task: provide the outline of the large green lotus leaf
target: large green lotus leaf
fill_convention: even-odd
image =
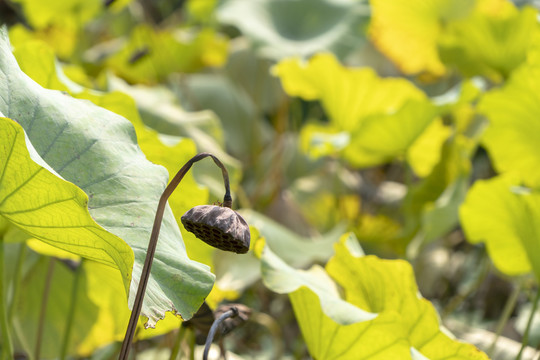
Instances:
[[[401,260],[386,260],[371,256],[360,256],[349,250],[347,242],[343,241],[335,245],[336,253],[327,264],[326,269],[328,273],[344,290],[348,302],[365,310],[382,315],[386,313],[394,313],[399,316],[395,321],[395,327],[404,329],[409,346],[413,348],[429,359],[488,359],[486,355],[481,352],[472,345],[453,340],[440,328],[438,316],[434,307],[429,301],[419,296],[412,267],[408,262]]]
[[[495,168],[499,173],[513,172],[518,173],[521,178],[529,183],[540,184],[540,143],[536,135],[540,132],[540,66],[525,66],[516,70],[507,82],[504,87],[490,91],[481,100],[478,108],[481,113],[486,115],[489,121],[489,125],[482,140],[493,162]]]
[[[228,0],[222,2],[217,9],[217,17],[220,22],[238,27],[242,33],[250,38],[263,56],[275,59],[296,55],[306,57],[321,51],[329,51],[342,57],[365,43],[364,28],[367,22],[369,13],[368,8],[364,2],[352,0],[337,1],[325,0],[299,0],[295,1],[281,0]]]
[[[95,104],[130,119],[136,130],[139,145],[149,160],[166,168],[171,178],[187,160],[196,154],[195,144],[189,139],[185,138],[176,138],[173,144],[167,145],[160,140],[156,132],[144,126],[137,110],[137,105],[130,96],[117,91],[102,93],[86,89],[74,83],[66,77],[55,59],[52,49],[42,42],[32,41],[16,47],[14,53],[22,70],[34,80],[45,87],[69,92],[77,98],[90,100]],[[169,203],[174,212],[177,223],[180,223],[180,218],[187,210],[208,200],[208,191],[196,184],[192,173],[188,173],[183,179],[181,188],[187,191],[173,193],[169,199]],[[191,259],[211,265],[213,248],[200,241],[191,233],[186,231],[181,227],[183,237],[188,255]],[[157,97],[163,100],[157,107],[172,115],[180,111],[166,101],[168,93],[163,93],[160,88],[145,89],[142,94],[138,94],[137,99],[144,102]],[[194,118],[197,114],[186,113],[182,112],[186,118]],[[128,86],[122,86],[120,90],[133,89]],[[234,184],[236,177],[231,176]]]
[[[147,161],[137,145],[133,128],[124,118],[86,101],[76,100],[57,91],[43,89],[21,72],[13,57],[4,31],[0,48],[0,85],[0,110],[18,121],[26,131],[30,140],[45,162],[65,179],[79,186],[89,197],[89,211],[96,222],[112,233],[128,241],[135,254],[130,295],[132,303],[144,259],[157,203],[167,179],[166,170]],[[149,318],[148,324],[152,326],[168,311],[177,311],[185,318],[191,317],[210,290],[214,278],[206,266],[192,261],[187,257],[180,233],[172,213],[169,208],[165,214],[155,261],[147,292],[148,297],[143,306],[142,314]],[[128,278],[128,273],[123,275],[125,282]]]
[[[192,72],[200,69],[205,66],[221,66],[226,59],[227,49],[227,41],[210,29],[205,29],[196,34],[183,34],[162,30],[157,31],[146,25],[140,25],[132,31],[129,39],[119,51],[107,60],[107,65],[123,78],[133,83],[157,83],[172,72]]]
[[[40,240],[90,259],[101,262],[119,269],[124,276],[126,289],[129,285],[130,273],[133,262],[133,254],[128,245],[120,238],[108,232],[94,221],[88,211],[88,196],[73,184],[63,179],[42,160],[30,143],[25,141],[25,133],[19,124],[7,118],[0,117],[0,133],[3,140],[0,156],[4,165],[0,177],[0,214],[11,223],[24,230]]]
[[[369,31],[369,36],[379,50],[389,58],[406,74],[414,74],[425,73],[432,76],[439,76],[444,74],[446,70],[437,51],[437,42],[443,28],[443,24],[451,20],[465,16],[474,5],[474,1],[464,0],[440,0],[430,1],[416,0],[404,2],[379,0],[371,0],[372,16]]]
[[[322,144],[326,147],[336,145],[335,152],[341,151],[346,159],[354,165],[360,167],[378,165],[400,155],[404,155],[407,149],[424,130],[435,117],[435,107],[429,102],[424,94],[406,79],[381,79],[369,68],[345,68],[330,54],[319,54],[311,59],[307,64],[303,64],[297,59],[288,59],[281,62],[274,68],[274,73],[279,76],[286,92],[292,96],[299,96],[307,100],[319,100],[330,118],[330,122],[325,135],[324,127],[308,128],[310,140],[305,139],[306,135],[302,134],[304,144],[317,147]],[[328,152],[324,149],[321,154]]]
[[[455,66],[466,76],[484,75],[495,81],[499,81],[508,77],[510,73],[524,61],[534,33],[539,31],[537,20],[537,11],[529,6],[518,10],[510,1],[500,2],[499,6],[492,8],[487,6],[483,9],[478,9],[466,18],[449,23],[439,41],[441,57],[446,64]]]
[[[502,272],[511,276],[523,274],[533,271],[536,277],[540,280],[540,224],[538,220],[540,213],[540,191],[520,187],[520,179],[512,175],[501,175],[493,179],[477,181],[469,192],[464,203],[460,209],[460,220],[468,240],[473,243],[485,242],[488,252],[496,267]]]
[[[199,152],[210,152],[219,158],[228,169],[231,187],[233,190],[237,187],[241,177],[241,163],[223,150],[223,130],[220,122],[212,112],[207,110],[194,112],[187,112],[179,105],[175,96],[169,89],[162,87],[130,86],[116,78],[111,78],[109,82],[110,88],[121,91],[131,96],[135,101],[145,125],[160,132],[160,141],[175,147],[179,141],[186,141],[179,138],[186,137],[194,141]],[[221,173],[211,161],[202,161],[192,170],[197,180],[208,187],[215,200],[221,200],[223,195],[223,183]],[[172,156],[167,156],[169,162]],[[199,204],[204,201],[200,199]]]

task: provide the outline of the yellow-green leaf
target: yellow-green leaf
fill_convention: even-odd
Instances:
[[[484,10],[478,9],[466,18],[449,23],[439,41],[441,57],[446,64],[456,66],[466,76],[484,75],[494,81],[500,81],[505,78],[526,59],[526,53],[531,44],[532,36],[540,30],[537,21],[537,11],[531,7],[525,7],[519,10],[509,1],[502,3],[497,11],[489,11],[490,7]]]
[[[540,221],[540,191],[521,187],[520,178],[510,174],[499,176],[493,179],[477,181],[469,192],[464,203],[460,209],[460,220],[468,240],[473,243],[485,242],[488,252],[496,267],[503,273],[514,276],[524,274],[533,271],[537,279],[540,279]]]
[[[140,83],[154,83],[163,79],[172,72],[193,72],[205,66],[221,66],[226,59],[228,44],[225,38],[210,29],[206,29],[194,34],[186,34],[162,30],[157,31],[146,25],[140,25],[133,30],[129,39],[120,51],[107,60],[107,65],[120,76],[131,82]]]
[[[305,129],[309,135],[301,134],[304,147],[314,147],[312,154],[326,154],[331,152],[331,147],[335,145],[334,152],[342,154],[353,165],[363,167],[381,164],[406,153],[409,147],[428,125],[435,116],[435,108],[427,99],[425,95],[411,83],[404,79],[381,79],[369,68],[345,68],[330,54],[319,54],[306,63],[302,63],[297,59],[288,59],[281,62],[274,68],[274,73],[279,76],[286,92],[292,96],[299,96],[307,100],[320,100],[330,119],[328,127],[312,126]]]
[[[487,356],[471,345],[456,341],[440,329],[437,313],[429,301],[419,297],[412,268],[407,262],[400,260],[383,260],[373,256],[363,256],[354,237],[345,236],[335,245],[336,253],[327,264],[325,273],[320,267],[314,267],[308,271],[296,270],[288,266],[266,247],[261,254],[263,281],[273,291],[289,294],[299,324],[311,355],[318,359],[412,359],[417,352],[430,359],[487,359]],[[336,287],[336,282],[345,292],[345,299],[341,298]]]
[[[372,16],[369,32],[370,37],[379,50],[392,60],[406,74],[413,74],[426,73],[432,76],[441,76],[447,71],[439,56],[437,49],[437,42],[443,28],[443,22],[466,15],[474,5],[474,1],[464,0],[438,0],[430,1],[416,0],[404,2],[399,1],[371,0]]]
[[[48,165],[66,179],[79,186],[89,197],[89,211],[96,222],[112,233],[127,241],[135,254],[129,302],[133,301],[137,284],[142,268],[158,202],[168,178],[167,170],[148,161],[137,144],[134,127],[123,117],[100,107],[87,100],[78,100],[64,93],[42,88],[22,72],[12,55],[5,29],[1,30],[0,43],[0,109],[21,124],[35,148]],[[164,218],[152,273],[148,283],[146,300],[143,305],[142,315],[149,317],[148,325],[152,326],[169,311],[178,312],[186,319],[193,315],[209,292],[214,278],[207,266],[191,260],[187,256],[180,231],[171,210],[167,207]],[[129,285],[130,271],[122,274],[125,284]]]
[[[94,221],[88,211],[88,197],[81,189],[62,178],[42,160],[29,141],[25,141],[25,133],[19,124],[5,117],[0,117],[0,136],[3,140],[0,150],[0,157],[3,168],[0,174],[0,214],[11,223],[26,231],[34,237],[47,243],[87,258],[118,268],[124,276],[126,290],[129,285],[133,256],[132,250],[122,239],[108,232]]]
[[[516,70],[502,88],[490,91],[482,98],[478,107],[479,111],[487,116],[489,123],[482,141],[488,152],[496,170],[501,173],[511,172],[516,173],[527,183],[540,185],[540,143],[537,136],[540,132],[540,66],[523,66]]]

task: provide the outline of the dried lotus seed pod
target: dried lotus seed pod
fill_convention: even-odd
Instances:
[[[198,238],[212,246],[222,250],[235,252],[240,254],[245,253],[249,250],[250,242],[250,233],[248,224],[237,212],[227,207],[223,207],[212,205],[202,205],[192,208],[180,218],[186,230],[193,233]]]

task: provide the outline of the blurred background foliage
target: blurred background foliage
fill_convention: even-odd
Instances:
[[[536,347],[540,342],[540,315],[533,316],[540,273],[540,37],[537,1],[479,0],[394,1],[376,0],[106,0],[1,0],[0,21],[8,25],[10,41],[21,69],[41,86],[85,99],[129,119],[136,130],[139,145],[149,160],[166,168],[171,176],[193,154],[207,150],[220,158],[229,168],[236,206],[252,227],[252,241],[259,249],[241,257],[214,251],[180,227],[189,257],[210,266],[217,279],[207,301],[212,309],[223,301],[239,301],[258,311],[253,322],[227,340],[227,347],[240,358],[333,358],[352,358],[361,353],[344,339],[320,345],[326,335],[312,331],[314,326],[334,326],[343,333],[346,320],[325,307],[336,300],[381,315],[381,333],[396,335],[396,348],[381,344],[395,358],[426,356],[432,360],[445,357],[429,347],[453,349],[464,359],[482,358],[443,336],[434,309],[439,311],[443,325],[497,359],[514,359],[522,344]],[[73,282],[77,273],[61,266],[54,273],[42,354],[46,359],[58,356],[70,294],[79,291],[76,320],[68,354],[100,360],[111,357],[122,337],[129,312],[121,278],[106,266],[84,260],[79,281]],[[30,247],[22,270],[8,260],[7,274],[23,272],[15,340],[17,351],[32,353],[47,257],[66,259],[67,255],[46,249],[14,230],[3,235],[14,260],[26,245]],[[219,200],[222,192],[221,180],[211,164],[200,163],[169,202],[177,220],[190,207]],[[170,314],[154,328],[137,332],[139,358],[167,358],[182,321]],[[378,306],[356,294],[353,282],[371,273],[377,283],[361,285],[368,295],[387,288],[409,301],[405,311],[431,320],[417,336],[412,329],[400,338],[411,319],[396,319],[392,295],[378,294]],[[388,259],[406,259],[388,263],[374,257],[354,258],[359,244],[365,253]],[[331,284],[335,291],[317,290],[317,281]],[[431,305],[416,298],[416,284]],[[428,334],[437,339],[432,345],[419,339]],[[533,358],[534,349],[526,348],[523,357]],[[362,341],[382,338],[375,332]],[[384,329],[385,321],[401,325]],[[322,271],[324,280],[309,278]]]

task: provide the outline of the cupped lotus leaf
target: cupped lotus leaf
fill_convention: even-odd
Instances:
[[[276,293],[286,294],[294,292],[303,287],[308,288],[315,293],[320,300],[323,311],[331,318],[338,323],[344,325],[348,325],[360,322],[365,322],[377,318],[377,314],[366,311],[345,301],[340,298],[337,286],[324,270],[324,269],[316,265],[307,271],[294,269],[288,265],[270,250],[267,244],[262,252],[261,261],[261,269],[264,285]]]
[[[425,94],[408,81],[403,79],[381,79],[369,68],[345,68],[330,54],[320,54],[315,56],[307,63],[302,63],[296,58],[281,61],[274,69],[274,74],[280,77],[285,91],[292,96],[298,96],[308,100],[320,100],[330,119],[326,134],[323,127],[311,127],[307,129],[312,137],[310,142],[302,135],[304,144],[312,144],[320,154],[329,153],[329,146],[336,145],[335,152],[341,152],[346,159],[355,166],[362,167],[377,165],[386,162],[399,155],[404,155],[408,148],[435,117],[435,108],[427,99]]]
[[[478,110],[487,116],[489,123],[482,141],[488,152],[496,170],[500,173],[515,172],[528,184],[540,184],[540,143],[537,136],[540,132],[540,66],[524,66],[516,70],[502,88],[490,91],[481,99]]]
[[[0,110],[21,124],[38,153],[48,165],[65,179],[80,187],[88,196],[90,213],[96,222],[107,230],[127,241],[135,253],[129,302],[133,301],[152,226],[157,203],[168,178],[166,170],[147,161],[137,144],[134,129],[127,120],[88,101],[78,100],[60,92],[44,89],[26,76],[19,68],[12,54],[5,29],[2,32],[0,47]],[[194,314],[210,290],[214,278],[206,266],[190,260],[187,256],[178,226],[170,209],[166,209],[155,260],[147,290],[147,301],[143,304],[142,315],[149,317],[148,325],[152,326],[169,311],[178,311],[186,320]],[[122,273],[124,283],[129,284],[129,271]]]
[[[315,267],[308,271],[296,270],[287,265],[266,247],[262,250],[261,265],[265,285],[275,292],[289,294],[301,330],[311,355],[318,359],[411,359],[416,352],[430,359],[487,359],[487,356],[471,345],[454,340],[441,330],[437,314],[431,303],[419,296],[412,268],[407,262],[400,260],[383,260],[373,256],[364,256],[354,237],[345,234],[335,246],[336,252],[327,264],[325,273],[321,268]],[[370,318],[354,316],[358,309],[377,315]],[[336,290],[336,283],[345,291],[345,299],[341,298]],[[345,310],[350,314],[343,319],[340,313]]]
[[[449,23],[439,41],[439,48],[442,60],[448,65],[454,65],[466,76],[483,75],[494,81],[500,81],[508,77],[512,71],[525,61],[527,51],[530,47],[534,34],[540,31],[537,21],[537,11],[531,7],[524,7],[519,10],[509,1],[503,3],[497,11],[490,11],[489,7],[483,10],[479,8],[466,18]]]
[[[119,75],[128,81],[135,83],[155,83],[163,79],[172,72],[192,72],[200,69],[205,66],[219,66],[223,64],[226,58],[228,44],[226,40],[214,31],[210,29],[206,29],[194,34],[186,34],[164,30],[155,30],[145,25],[140,25],[133,30],[128,41],[119,51],[107,60],[107,65]]]
[[[408,262],[401,260],[386,260],[371,256],[359,256],[350,251],[349,239],[343,239],[335,246],[336,254],[326,265],[327,272],[344,290],[348,302],[365,310],[383,315],[387,313],[395,313],[399,315],[395,323],[396,328],[402,328],[405,332],[408,344],[428,359],[489,359],[486,355],[472,345],[453,340],[441,329],[437,312],[431,303],[419,295],[412,266]]]
[[[275,59],[280,59],[290,56],[299,56],[306,57],[322,51],[329,51],[342,57],[365,43],[364,29],[367,23],[369,11],[367,6],[363,1],[349,0],[336,1],[328,0],[254,0],[250,1],[240,0],[228,0],[222,2],[217,9],[217,17],[220,22],[236,26],[245,35],[250,38],[263,56]]]
[[[389,58],[406,74],[419,74],[424,73],[434,76],[440,76],[444,74],[446,69],[438,54],[437,47],[438,38],[442,31],[444,22],[465,16],[474,5],[474,1],[464,0],[440,0],[430,1],[416,0],[404,2],[379,0],[371,0],[372,16],[369,31],[370,38],[381,52]]]
[[[410,349],[406,340],[406,335],[402,329],[395,326],[396,317],[391,314],[380,315],[376,320],[357,322],[345,325],[336,321],[323,310],[321,298],[310,288],[303,286],[288,295],[290,299],[305,342],[311,355],[316,359],[351,359],[370,359],[374,360],[397,359],[410,359]]]
[[[540,216],[540,191],[521,187],[520,178],[508,173],[489,180],[480,180],[473,185],[460,209],[460,219],[468,241],[474,243],[485,242],[490,257],[499,271],[512,276],[533,272],[538,280],[540,278],[540,224],[537,220]]]
[[[7,118],[0,117],[0,138],[4,139],[0,154],[4,166],[0,175],[0,214],[12,224],[17,226],[38,239],[76,254],[114,267],[120,270],[125,279],[126,289],[129,284],[130,273],[133,262],[133,252],[123,240],[107,231],[95,222],[88,211],[88,196],[80,189],[63,179],[42,160],[29,142],[25,141],[25,133],[19,124]]]

